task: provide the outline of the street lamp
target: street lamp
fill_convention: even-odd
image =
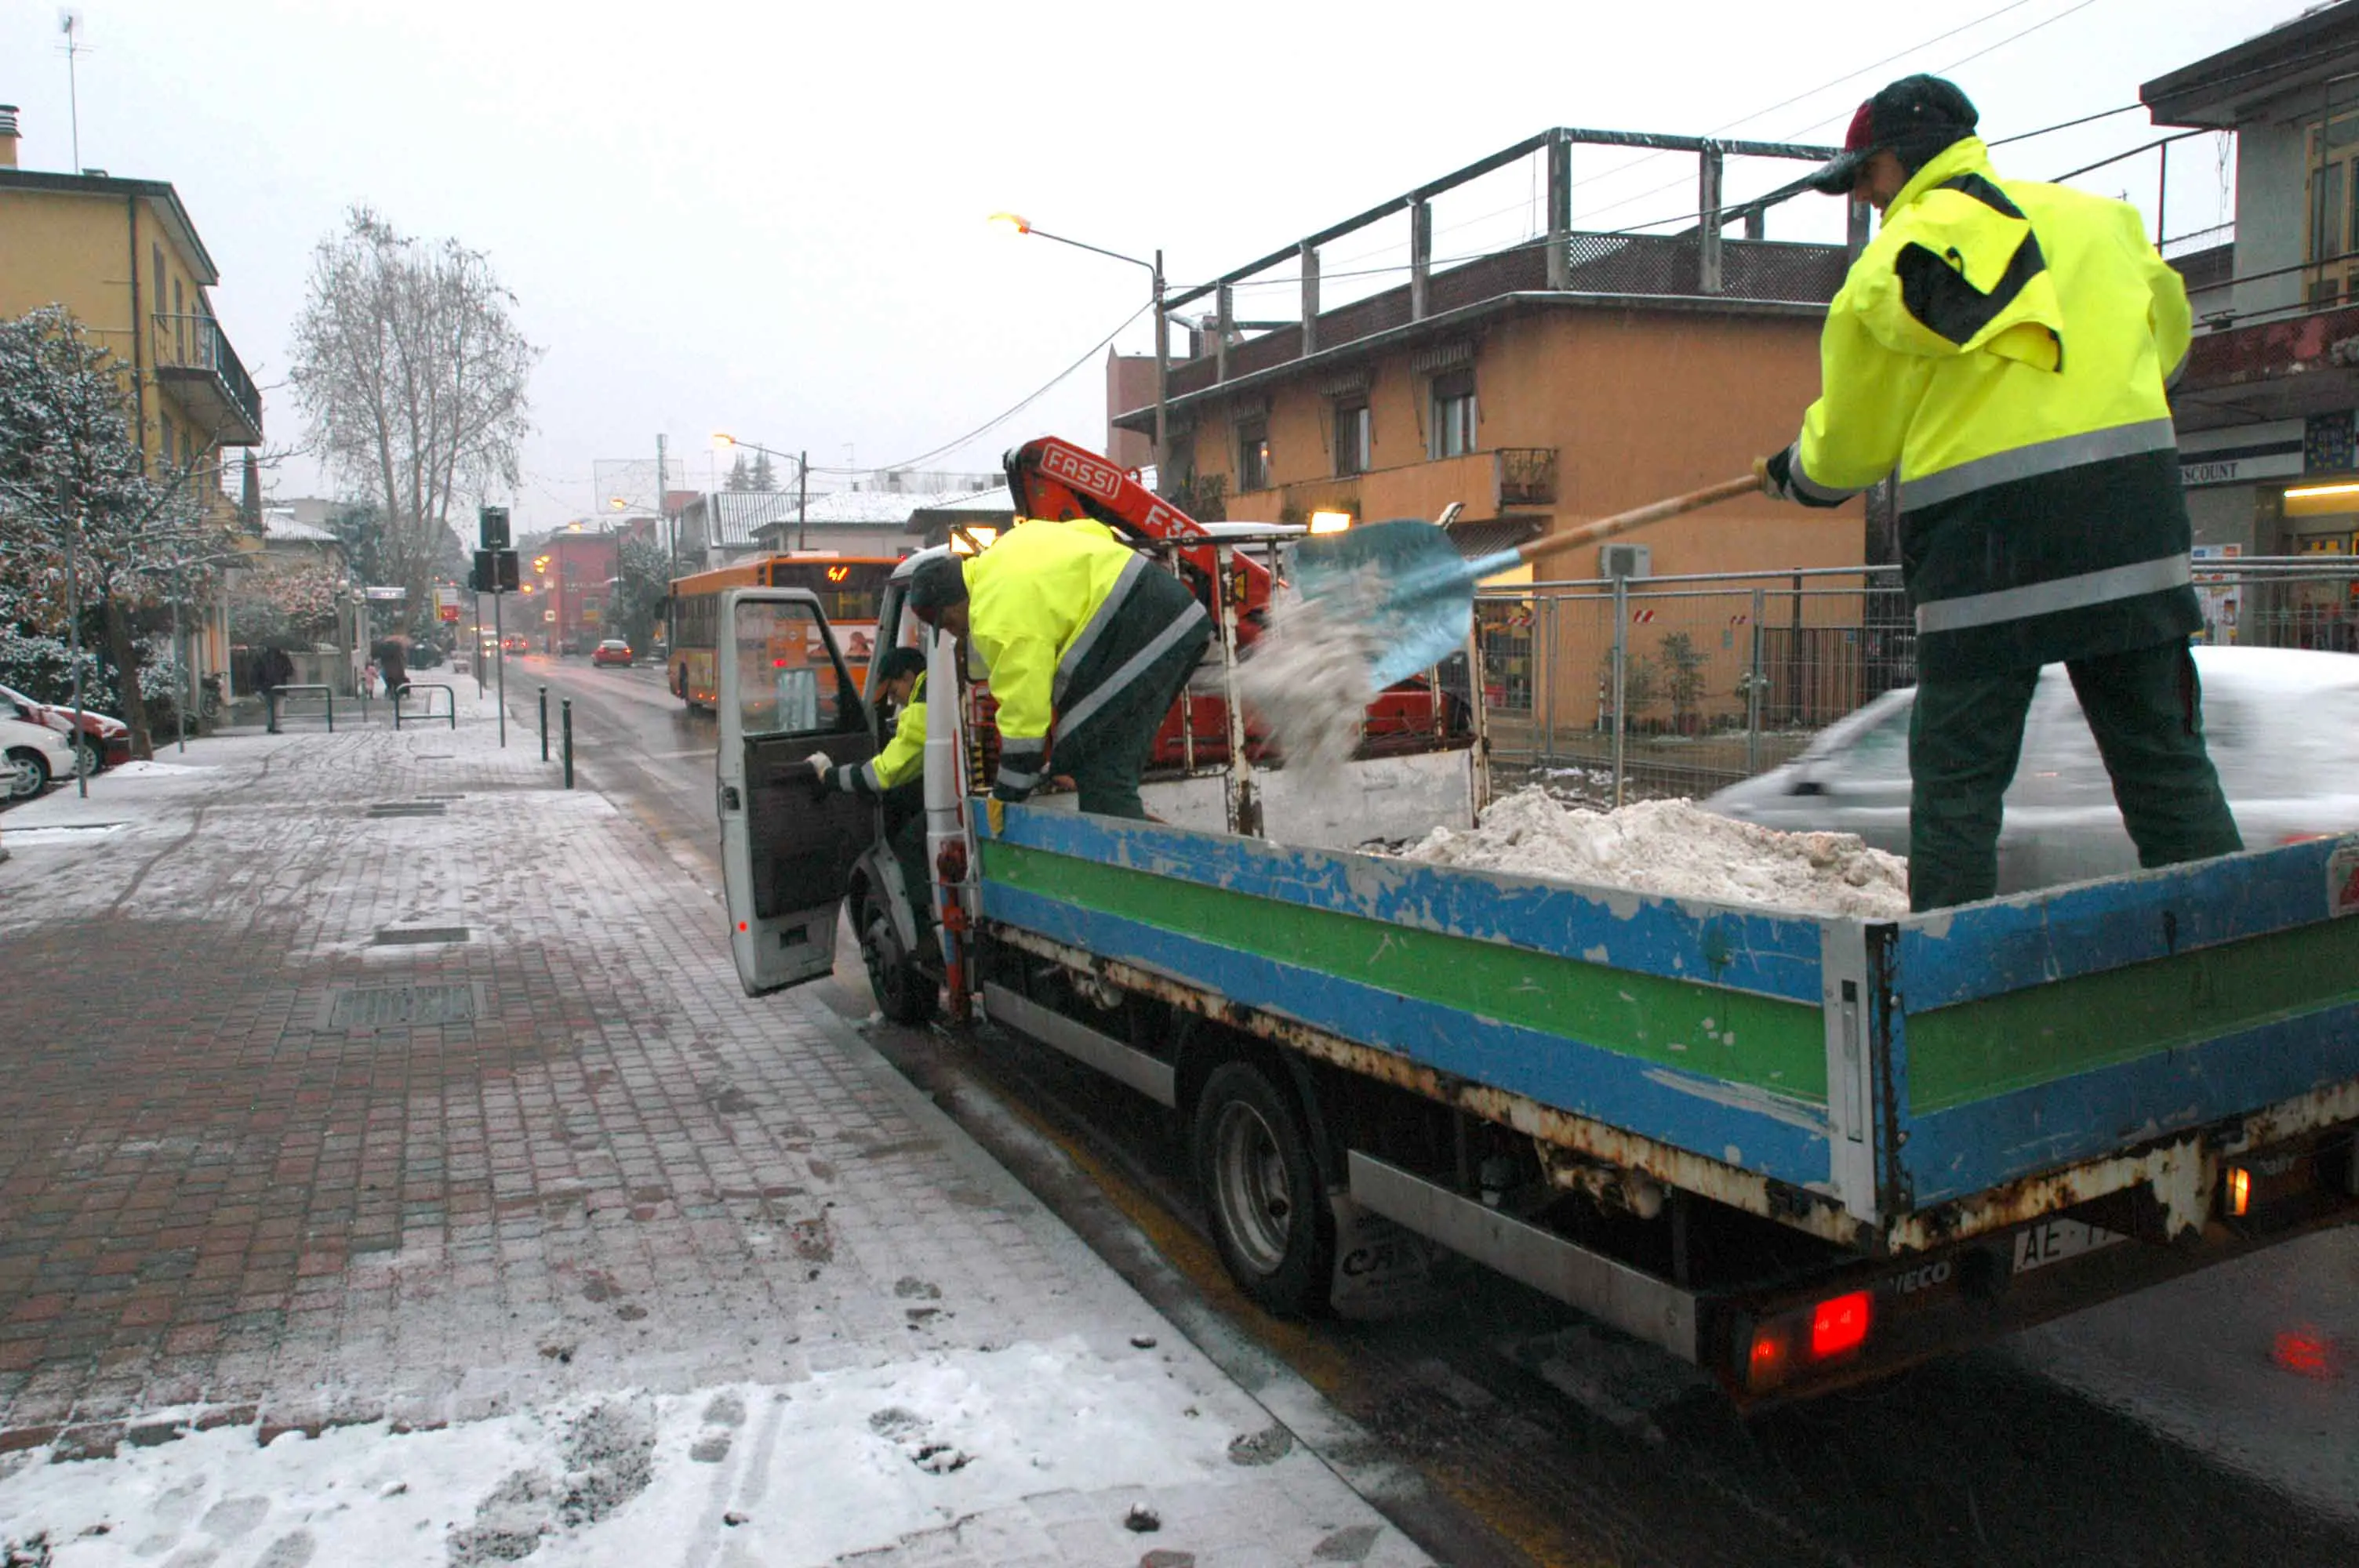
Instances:
[[[1148,269],[1152,282],[1151,298],[1155,321],[1156,389],[1154,453],[1158,486],[1165,482],[1168,459],[1168,393],[1169,330],[1165,305],[1166,283],[1161,248],[1158,248],[1151,262],[1038,229],[1022,216],[1009,212],[993,213],[987,221],[990,226],[1014,236],[1032,235]]]
[[[808,469],[807,453],[790,454],[770,449],[755,442],[745,441],[726,432],[715,431],[711,438],[717,451],[741,448],[796,463],[798,470],[798,523],[796,550],[799,552],[807,548],[807,481]]]

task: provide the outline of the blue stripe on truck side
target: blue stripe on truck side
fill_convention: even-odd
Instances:
[[[1747,910],[1364,855],[1281,846],[1261,840],[1049,811],[1009,808],[999,838],[1015,844],[1302,905],[1678,979],[1698,981],[1819,1006],[1822,1001],[1821,922],[1808,917]]]
[[[1300,1022],[1353,1042],[1393,1051],[1417,1065],[1521,1095],[1538,1102],[1800,1186],[1828,1191],[1832,1163],[1821,1108],[1745,1086],[1667,1068],[1563,1037],[1507,1024],[985,880],[981,893],[984,916],[1105,957],[1132,962],[1251,1007]]]

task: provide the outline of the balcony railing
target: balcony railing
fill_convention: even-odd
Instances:
[[[255,386],[215,319],[207,315],[190,313],[158,313],[153,319],[152,341],[157,373],[192,404],[191,414],[218,446],[254,446],[262,440],[261,400]]]
[[[1498,467],[1498,502],[1501,506],[1530,506],[1553,505],[1557,496],[1558,449],[1553,448],[1528,449],[1505,448],[1496,449]]]

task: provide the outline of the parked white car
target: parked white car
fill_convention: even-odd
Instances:
[[[41,725],[11,719],[0,719],[0,790],[10,802],[38,796],[56,777],[72,777],[76,763],[75,752],[66,736]]]

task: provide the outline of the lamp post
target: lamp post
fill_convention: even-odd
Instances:
[[[789,454],[738,438],[726,432],[714,432],[712,438],[714,448],[719,450],[741,448],[796,463],[798,470],[798,506],[796,551],[799,552],[807,548],[807,486],[808,466],[807,452]]]
[[[1165,307],[1166,283],[1161,248],[1156,249],[1152,262],[1038,229],[1022,216],[1008,212],[993,213],[988,221],[993,226],[1014,234],[1036,236],[1144,268],[1150,273],[1155,331],[1156,384],[1154,453],[1158,488],[1165,481],[1168,459],[1168,413],[1169,322]]]

